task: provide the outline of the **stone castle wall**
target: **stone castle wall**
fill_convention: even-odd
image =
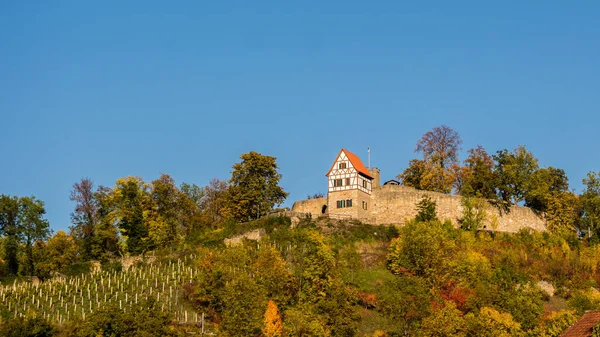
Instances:
[[[424,196],[428,196],[435,202],[438,216],[442,221],[449,219],[455,226],[459,226],[459,220],[462,216],[463,209],[460,196],[417,190],[413,188],[401,186],[386,185],[379,188],[375,188],[370,197],[363,193],[359,196],[356,191],[347,191],[348,197],[353,199],[353,209],[336,209],[335,201],[322,198],[303,200],[295,202],[292,208],[292,212],[311,213],[313,217],[322,214],[322,205],[328,205],[327,213],[334,214],[347,214],[364,222],[376,225],[380,224],[389,225],[393,224],[404,225],[406,221],[415,217],[417,213],[416,205]],[[486,229],[507,232],[516,232],[523,228],[528,228],[538,231],[546,231],[545,221],[530,209],[525,207],[512,206],[506,214],[488,203],[485,208],[486,214]],[[363,199],[369,204],[366,211],[361,208]],[[340,192],[336,192],[336,199],[342,199]]]
[[[460,196],[417,190],[409,187],[388,185],[373,191],[371,197],[373,206],[370,217],[361,220],[374,224],[395,224],[404,225],[406,221],[415,217],[418,211],[415,205],[425,196],[429,196],[436,204],[437,215],[440,220],[450,219],[454,225],[458,226],[463,210]],[[512,206],[508,212],[501,212],[498,208],[486,203],[486,228],[504,232],[516,232],[523,228],[528,228],[538,231],[546,231],[545,221],[530,209],[526,207]]]
[[[323,207],[328,205],[328,198],[313,198],[315,199],[310,199],[297,201],[293,204],[292,208],[292,212],[294,212],[310,214],[314,217],[321,215]]]

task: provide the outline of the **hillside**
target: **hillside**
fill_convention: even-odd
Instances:
[[[402,228],[366,225],[358,222],[304,219],[293,228],[288,217],[270,217],[243,224],[230,223],[223,228],[201,232],[176,252],[156,250],[125,270],[117,260],[105,265],[101,272],[83,272],[79,275],[53,279],[39,284],[16,281],[0,288],[1,306],[4,330],[18,325],[47,324],[58,336],[82,335],[81,331],[98,331],[107,325],[107,315],[117,322],[142,304],[151,307],[149,321],[161,321],[168,334],[201,333],[204,315],[204,330],[220,336],[257,336],[265,333],[265,312],[270,300],[276,305],[275,320],[282,324],[271,335],[300,336],[399,336],[403,335],[444,336],[480,336],[493,330],[494,336],[556,336],[586,310],[600,307],[600,297],[594,287],[600,278],[598,247],[585,244],[574,238],[545,233],[490,234],[460,230],[434,220],[419,222],[415,220]],[[261,227],[266,235],[260,241],[244,240],[238,245],[226,247],[223,239]],[[21,318],[39,317],[38,322]]]

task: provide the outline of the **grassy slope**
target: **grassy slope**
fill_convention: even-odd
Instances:
[[[193,264],[187,263],[194,255],[180,255],[176,253],[162,258],[150,264],[140,264],[127,271],[119,272],[105,272],[94,274],[84,274],[44,283],[36,286],[26,282],[16,282],[0,286],[0,310],[13,316],[28,316],[39,314],[56,323],[60,323],[87,315],[105,301],[112,301],[125,307],[137,298],[148,297],[156,298],[164,309],[173,313],[176,321],[186,321],[193,322],[199,319],[191,307],[182,297],[181,285],[192,280],[197,272]],[[338,270],[344,282],[367,294],[377,294],[386,289],[382,286],[397,277],[391,274],[385,267],[385,260],[390,240],[398,233],[394,227],[376,227],[353,222],[338,221],[334,223],[327,220],[313,221],[305,218],[299,226],[309,227],[328,232],[329,243],[336,255]],[[192,252],[199,247],[218,249],[224,248],[223,239],[257,228],[264,228],[267,234],[285,240],[285,236],[273,235],[274,232],[289,230],[290,222],[289,218],[269,218],[243,224],[228,223],[224,228],[195,234],[184,247],[187,252]],[[395,322],[384,316],[373,307],[364,307],[357,305],[360,316],[359,335],[370,335],[376,330],[394,330]],[[564,298],[552,297],[545,304],[546,311],[562,310],[568,308]],[[283,247],[291,242],[280,241],[275,243]]]

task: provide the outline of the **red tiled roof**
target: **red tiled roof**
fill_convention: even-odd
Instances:
[[[364,165],[358,156],[345,149],[342,148],[336,157],[336,161],[342,152],[344,152],[354,168],[360,173],[365,176],[371,179],[373,179],[369,171]],[[330,173],[334,167],[335,163],[335,160],[334,162],[326,175],[328,177]]]
[[[600,311],[589,311],[584,314],[581,318],[572,325],[558,337],[588,337],[592,336],[592,331],[593,327],[597,325],[600,321]]]

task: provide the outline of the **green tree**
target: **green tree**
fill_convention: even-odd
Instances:
[[[19,198],[15,196],[0,195],[0,229],[5,237],[4,248],[9,272],[16,275],[19,269],[18,252],[20,242],[24,243],[25,247],[25,262],[23,266],[23,271],[29,275],[33,275],[34,270],[33,245],[35,241],[46,239],[50,233],[48,221],[43,218],[45,212],[44,203],[34,197],[25,197]]]
[[[356,334],[356,323],[358,319],[355,306],[353,305],[351,292],[343,282],[336,266],[335,256],[328,238],[321,233],[310,229],[303,228],[293,231],[293,237],[291,241],[295,243],[297,248],[292,250],[286,258],[293,262],[294,268],[293,272],[298,282],[298,303],[310,308],[320,314],[316,319],[325,325],[327,333],[337,336],[351,336]],[[316,324],[311,327],[317,328]]]
[[[598,236],[600,235],[600,172],[589,172],[586,178],[583,179],[583,183],[585,187],[583,194],[581,195],[582,207],[582,218],[581,229],[588,230]]]
[[[405,336],[417,335],[415,332],[415,328],[422,319],[430,314],[432,298],[431,297],[431,286],[425,282],[423,278],[398,276],[390,281],[383,284],[378,299],[378,305],[382,314],[389,319],[392,324],[394,332],[398,335]]]
[[[104,186],[99,186],[97,190],[94,194],[94,197],[98,205],[98,222],[96,230],[96,239],[99,251],[98,253],[98,257],[103,260],[107,260],[120,254],[121,252],[119,244],[117,222],[116,206],[112,189]]]
[[[96,237],[96,228],[99,222],[99,208],[94,189],[94,184],[92,180],[88,178],[82,178],[79,182],[75,183],[70,193],[70,200],[76,203],[74,211],[70,214],[73,225],[70,229],[76,239],[81,250],[81,258],[85,260],[97,258],[100,252],[98,245],[98,241]]]
[[[569,186],[568,179],[564,171],[564,170],[551,167],[538,169],[531,175],[527,190],[525,197],[525,206],[545,213],[548,209],[549,199],[559,193],[569,192]]]
[[[324,296],[320,293],[314,302],[315,308],[318,312],[322,312],[326,320],[326,324],[333,336],[355,336],[357,331],[357,323],[360,317],[354,305],[349,287],[342,282],[338,275],[332,275],[329,286],[325,290]]]
[[[487,214],[485,210],[486,203],[484,199],[473,197],[462,197],[461,202],[463,209],[462,216],[459,220],[460,228],[469,231],[475,232],[483,227]]]
[[[148,210],[151,204],[148,187],[141,178],[128,176],[128,177],[118,179],[111,195],[114,204],[113,217],[122,233],[122,237],[124,237],[127,251],[133,254],[139,254],[153,247],[152,243],[149,237],[148,223],[146,221],[145,210]]]
[[[123,336],[140,337],[163,336],[177,336],[175,330],[171,328],[171,317],[169,313],[162,311],[160,305],[151,300],[143,301],[138,304],[133,304],[131,308],[119,309],[115,302],[107,304],[95,311],[87,317],[85,321],[76,321],[70,324],[65,330],[64,335],[71,337],[106,336],[113,336],[118,337]]]
[[[182,183],[179,188],[180,192],[178,200],[178,207],[181,219],[180,222],[185,235],[187,236],[192,232],[206,225],[202,222],[201,203],[206,194],[205,188],[200,187],[194,184]]]
[[[418,212],[415,219],[418,222],[427,222],[432,221],[437,219],[436,202],[429,197],[425,195],[416,205]]]
[[[181,241],[183,229],[181,206],[185,205],[180,200],[188,197],[176,187],[175,182],[168,174],[161,174],[160,178],[152,181],[149,192],[152,201],[151,210],[146,212],[146,218],[149,223],[149,235],[155,244],[162,247],[169,246],[176,244]]]
[[[562,333],[578,319],[573,310],[564,310],[562,311],[556,311],[551,313],[543,319],[542,323],[534,328],[528,335],[534,337],[558,337]]]
[[[246,221],[259,218],[269,212],[274,206],[282,203],[288,195],[278,184],[282,176],[277,171],[276,157],[262,155],[256,152],[250,152],[241,155],[242,162],[234,164],[228,190],[227,207],[231,216],[238,221]]]
[[[19,206],[19,198],[16,196],[12,196],[2,194],[0,197],[0,228],[1,232],[5,238],[4,247],[6,263],[8,268],[8,272],[14,275],[18,274],[19,264],[18,258],[19,238],[19,217],[20,213]]]
[[[201,201],[204,197],[206,193],[205,189],[194,184],[182,183],[179,188],[182,193],[190,200],[196,204],[199,205]]]
[[[400,236],[391,242],[387,259],[387,268],[393,273],[399,275],[423,277],[430,284],[439,288],[445,281],[450,271],[449,269],[448,258],[454,255],[456,251],[456,245],[446,230],[438,221],[424,222],[416,222],[414,221],[409,223],[401,229]]]
[[[239,273],[236,278],[230,281],[223,289],[223,298],[224,307],[222,313],[222,318],[221,327],[227,336],[255,336],[260,334],[262,326],[262,321],[264,310],[268,301],[264,290],[256,283],[255,279]]]
[[[571,292],[571,297],[568,301],[568,303],[571,308],[576,310],[577,314],[581,315],[590,310],[597,310],[600,306],[600,294],[596,293],[593,288],[589,288],[584,290],[576,290]]]
[[[581,198],[571,192],[552,192],[547,198],[546,217],[549,230],[554,233],[574,233],[580,218],[581,208]]]
[[[481,145],[476,148],[468,150],[469,154],[468,158],[464,161],[465,165],[463,168],[461,177],[462,183],[460,188],[457,192],[463,196],[472,197],[479,197],[487,199],[496,199],[496,190],[497,178],[494,172],[494,163],[493,159],[485,150]]]
[[[56,328],[49,322],[47,320],[40,317],[29,317],[27,318],[22,318],[10,319],[1,323],[0,326],[0,336],[9,337],[50,337],[56,335]]]
[[[302,303],[285,311],[284,332],[285,330],[287,336],[319,337],[327,337],[332,336],[331,330],[326,325],[323,315],[319,313],[315,310],[314,306],[308,303]]]
[[[424,189],[422,185],[422,181],[426,170],[425,161],[417,159],[413,159],[409,162],[409,166],[400,174],[397,177],[402,183],[405,186],[413,187],[420,190]]]
[[[217,227],[226,219],[226,209],[228,194],[228,182],[217,179],[212,179],[206,187],[204,187],[204,195],[200,202],[201,215],[202,223],[207,226],[213,228]]]
[[[20,234],[22,237],[25,244],[26,262],[25,270],[28,275],[34,275],[34,270],[33,245],[35,241],[47,239],[51,233],[48,221],[43,217],[46,212],[44,207],[44,203],[34,197],[23,197],[19,199],[20,205],[20,214],[19,218],[20,222]]]
[[[516,205],[525,200],[525,197],[529,191],[532,176],[538,168],[538,161],[524,146],[520,146],[511,152],[508,152],[506,149],[498,151],[493,157],[495,161],[495,172],[498,179],[498,190],[499,196],[506,206],[511,205]]]
[[[285,304],[291,301],[297,290],[295,286],[292,274],[289,270],[287,265],[278,250],[268,245],[261,245],[257,252],[253,265],[254,269],[260,277],[257,278],[257,282],[265,289],[268,297],[281,304]]]
[[[524,330],[532,329],[537,323],[543,314],[543,294],[535,288],[525,289],[512,287],[508,289],[499,289],[496,293],[496,297],[494,301],[497,307],[501,310],[510,314],[515,321],[519,323]]]

